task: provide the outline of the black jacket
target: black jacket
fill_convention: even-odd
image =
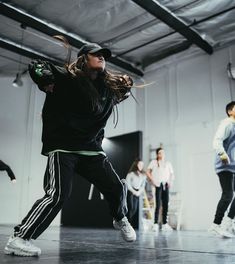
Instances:
[[[73,151],[85,150],[96,151],[102,151],[102,141],[104,137],[104,128],[115,104],[119,102],[115,94],[112,90],[105,86],[102,78],[98,78],[92,83],[86,76],[77,77],[73,77],[66,69],[51,65],[54,77],[55,86],[52,93],[48,92],[44,103],[42,114],[43,125],[42,136],[43,147],[42,150],[42,154],[47,155],[48,152],[58,149]],[[93,106],[92,96],[91,96],[94,91],[97,94],[99,103],[98,105]],[[123,98],[126,98],[125,94],[130,90],[124,88],[123,93]],[[43,90],[39,82],[37,83],[40,89]],[[93,92],[90,88],[93,87]]]

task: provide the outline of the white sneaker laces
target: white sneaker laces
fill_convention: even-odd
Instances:
[[[122,228],[124,232],[129,233],[131,232],[131,230],[129,222],[126,222],[126,221],[122,224],[121,228]]]

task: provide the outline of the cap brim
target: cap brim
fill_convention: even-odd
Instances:
[[[88,52],[92,54],[96,53],[100,52],[99,53],[103,54],[104,58],[106,59],[111,57],[112,55],[111,51],[109,49],[105,48],[98,48],[94,49]]]

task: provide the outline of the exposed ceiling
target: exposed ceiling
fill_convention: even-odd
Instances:
[[[51,37],[55,35],[64,35],[72,46],[72,58],[76,57],[77,50],[86,42],[95,42],[111,49],[114,56],[109,60],[110,64],[118,67],[138,76],[143,76],[146,67],[163,59],[188,49],[200,49],[202,53],[212,54],[217,49],[233,44],[235,40],[235,0],[230,0],[101,0],[12,0],[8,1],[0,1],[0,75],[7,75],[24,71],[32,58],[40,57],[59,63],[65,63],[67,51],[60,41]]]

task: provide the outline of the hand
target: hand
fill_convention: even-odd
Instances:
[[[154,187],[158,187],[154,181],[155,180],[151,179],[150,182]]]
[[[119,77],[120,85],[121,86],[126,87],[124,88],[128,88],[130,89],[132,87],[133,83],[133,81],[131,77],[127,75],[124,75]]]
[[[29,65],[28,67],[29,73],[33,81],[41,87],[46,87],[50,85],[54,84],[55,80],[52,70],[52,69],[49,63],[45,61],[39,60],[33,60]],[[52,87],[50,87],[48,91],[51,92],[53,91]],[[41,90],[46,91],[46,90],[41,89]]]
[[[16,179],[12,179],[14,180],[11,180],[11,183],[15,184],[16,183]]]
[[[140,193],[139,195],[139,191],[135,191],[133,194],[138,197],[139,197]]]
[[[47,92],[52,93],[54,88],[54,84],[50,84],[48,85],[43,87],[44,91]]]
[[[123,79],[124,79],[127,85],[128,86],[132,86],[133,85],[133,81],[131,77],[127,75],[123,75]]]
[[[222,163],[225,165],[229,164],[229,162],[230,164],[229,159],[225,158],[226,159],[221,159]]]
[[[225,153],[223,153],[220,155],[219,156],[223,164],[225,164],[225,165],[230,163],[230,160],[227,154]]]

